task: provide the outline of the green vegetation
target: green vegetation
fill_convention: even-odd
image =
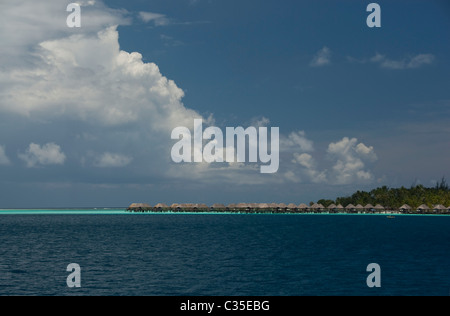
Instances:
[[[340,204],[344,206],[351,204],[355,205],[359,204],[364,205],[370,204],[374,205],[379,204],[383,205],[384,207],[396,209],[400,207],[405,203],[414,208],[424,204],[431,208],[434,205],[441,204],[447,207],[450,206],[450,189],[444,177],[440,182],[436,183],[436,186],[428,188],[420,185],[411,186],[409,189],[404,187],[398,188],[389,188],[385,186],[375,189],[369,192],[359,191],[348,197],[340,197],[336,199],[336,201],[322,199],[317,202],[325,206],[326,207],[331,204]]]

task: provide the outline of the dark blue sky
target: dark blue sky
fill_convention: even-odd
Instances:
[[[186,91],[185,104],[201,112],[214,112],[218,117],[234,122],[235,116],[250,117],[256,114],[270,117],[271,121],[289,130],[300,126],[308,130],[334,125],[345,125],[384,120],[403,120],[407,111],[414,105],[448,98],[448,71],[450,11],[437,1],[378,1],[382,9],[382,29],[371,29],[366,26],[366,1],[197,1],[194,6],[187,1],[138,2],[124,6],[131,11],[149,11],[164,14],[175,22],[167,26],[153,27],[146,24],[120,27],[120,43],[125,50],[142,52],[145,60],[156,62],[166,76],[173,79]],[[379,64],[350,62],[350,58],[359,60],[372,58],[378,53],[397,61],[419,54],[432,53],[437,60],[432,66],[402,71],[382,68]],[[331,50],[331,64],[320,69],[309,67],[312,56],[325,45]],[[124,7],[122,2],[113,2],[118,7]]]

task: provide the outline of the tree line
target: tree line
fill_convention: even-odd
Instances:
[[[356,205],[360,204],[364,206],[368,204],[374,205],[379,204],[387,208],[397,209],[406,204],[414,208],[424,204],[431,208],[435,205],[441,204],[447,207],[450,206],[450,188],[444,177],[433,187],[426,187],[422,185],[413,185],[409,188],[402,187],[400,188],[391,188],[384,186],[374,189],[369,192],[361,191],[356,192],[350,196],[344,197],[339,197],[335,200],[320,199],[317,203],[324,205],[326,207],[331,204],[340,204],[344,206],[351,204]]]

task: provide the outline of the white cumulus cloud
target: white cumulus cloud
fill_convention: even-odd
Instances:
[[[63,165],[66,159],[66,155],[61,151],[61,147],[54,143],[48,143],[42,146],[38,144],[31,143],[28,148],[25,152],[18,155],[20,159],[26,162],[27,167],[31,168],[40,165]]]
[[[314,151],[314,146],[313,141],[312,141],[306,137],[306,135],[305,131],[295,131],[290,133],[287,137],[283,135],[280,136],[280,147],[284,150],[292,150],[305,152],[309,152]]]
[[[94,164],[96,167],[105,168],[113,168],[124,167],[131,163],[133,159],[133,158],[128,156],[114,153],[105,152],[100,156],[97,159]]]
[[[293,162],[294,164],[298,164],[303,167],[303,173],[306,178],[310,181],[314,183],[327,183],[327,170],[318,170],[317,163],[313,156],[307,153],[299,154],[295,152]]]
[[[12,66],[22,66],[36,60],[30,52],[37,45],[44,41],[58,39],[81,32],[85,34],[94,33],[109,26],[121,24],[122,25],[131,23],[125,10],[120,10],[112,9],[104,5],[102,1],[77,1],[81,6],[81,10],[82,28],[69,28],[66,24],[66,19],[69,14],[66,10],[67,6],[70,2],[55,0],[48,0],[39,2],[27,0],[23,1],[9,0],[2,0],[0,3],[0,36],[2,45],[0,45],[0,63],[3,67],[8,68]]]
[[[373,162],[377,160],[377,157],[374,151],[373,147],[369,147],[362,143],[358,143],[357,138],[352,138],[344,137],[343,139],[335,143],[329,144],[327,152],[332,159],[336,160],[331,173],[329,176],[329,180],[338,184],[348,184],[355,182],[371,180],[373,176],[371,172],[367,170],[365,162]]]
[[[118,33],[114,25],[93,35],[74,35],[63,39],[41,42],[34,53],[41,61],[34,66],[26,69],[16,69],[9,72],[0,74],[0,82],[9,81],[6,88],[0,88],[0,92],[3,102],[0,102],[0,110],[19,113],[28,116],[51,118],[52,117],[75,117],[92,124],[117,125],[146,120],[149,127],[156,129],[169,129],[181,123],[187,123],[191,118],[200,116],[196,112],[186,109],[181,102],[184,92],[172,81],[163,76],[154,63],[143,63],[141,54],[121,51],[118,42]]]
[[[335,185],[362,183],[372,181],[374,177],[367,164],[377,161],[377,157],[373,147],[358,142],[357,138],[352,138],[344,137],[342,140],[329,144],[327,150],[327,160],[332,164],[325,167],[320,168],[318,161],[309,153],[294,153],[293,158],[291,162],[296,166],[301,167],[297,171],[298,177],[307,179],[313,183],[319,183]]]

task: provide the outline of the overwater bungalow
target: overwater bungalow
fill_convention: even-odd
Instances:
[[[211,208],[205,204],[191,203],[185,203],[179,205],[179,209],[182,211],[189,212],[207,211]]]
[[[181,210],[186,212],[193,211],[195,207],[195,205],[191,203],[182,203],[184,204],[180,204],[180,208]]]
[[[170,206],[170,210],[177,212],[180,212],[181,210],[181,204],[175,203],[174,203]]]
[[[249,203],[248,206],[249,206],[251,210],[255,211],[259,209],[259,205],[261,204],[258,203]]]
[[[210,210],[210,207],[207,205],[203,203],[198,203],[200,204],[195,204],[195,210],[198,211],[206,212]]]
[[[447,211],[448,209],[442,205],[440,204],[436,204],[438,205],[434,205],[433,208],[433,212],[438,213],[443,213]]]
[[[327,211],[331,213],[335,213],[337,212],[336,207],[337,206],[333,203],[324,208],[327,210],[329,210]]]
[[[211,207],[211,210],[216,211],[224,211],[226,210],[226,206],[224,204],[220,204],[216,203],[217,204],[213,204]]]
[[[246,211],[250,209],[250,208],[249,204],[245,203],[240,203],[236,205],[236,209],[240,211]]]
[[[266,203],[259,203],[258,205],[258,209],[262,210],[266,210],[269,209],[269,205]]]
[[[278,204],[276,203],[268,203],[269,209],[273,210],[271,211],[276,211],[278,208]]]
[[[306,212],[308,209],[309,208],[308,205],[307,205],[303,203],[298,206],[298,210],[302,212]]]
[[[158,203],[158,204],[154,206],[154,209],[158,211],[168,210],[169,208],[166,204],[162,203]]]
[[[309,209],[314,212],[319,212],[323,210],[324,210],[324,206],[322,204],[314,203]]]
[[[359,213],[363,212],[364,211],[364,207],[360,204],[359,204],[355,206],[355,210]]]
[[[412,209],[412,207],[406,204],[402,205],[399,209],[400,212],[409,213]]]
[[[298,210],[297,205],[293,204],[295,203],[291,203],[287,205],[287,210],[290,211],[296,211]]]
[[[384,211],[385,209],[382,205],[378,204],[374,207],[374,209],[375,211],[380,213]]]
[[[417,212],[422,213],[426,213],[430,211],[430,209],[427,205],[423,204],[417,207]]]
[[[352,204],[350,204],[346,206],[345,209],[347,212],[355,212],[355,206]]]
[[[152,208],[152,206],[146,203],[133,203],[126,209],[129,211],[137,212],[141,212],[150,211]]]
[[[368,212],[374,212],[375,210],[373,205],[371,204],[367,204],[364,208],[365,211]]]
[[[258,204],[256,203],[243,203],[247,207],[243,208],[248,212],[254,212],[257,208]]]

